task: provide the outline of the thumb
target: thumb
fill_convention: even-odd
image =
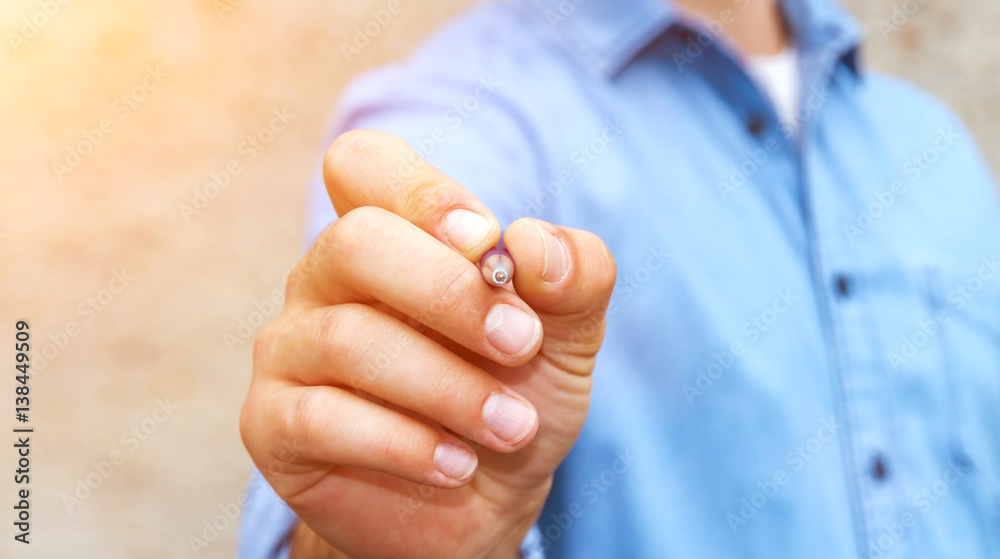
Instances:
[[[520,297],[537,313],[543,325],[544,339],[539,353],[561,369],[580,374],[589,374],[593,368],[595,356],[603,340],[606,312],[617,274],[614,258],[604,242],[591,232],[560,227],[538,220],[525,218],[512,223],[504,234],[504,243],[515,264],[514,287]]]

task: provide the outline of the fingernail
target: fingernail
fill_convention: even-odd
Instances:
[[[490,310],[485,322],[485,331],[487,340],[497,349],[503,353],[516,357],[523,355],[532,349],[541,333],[541,325],[537,318],[514,306],[502,303],[496,305]]]
[[[538,223],[534,223],[543,243],[544,249],[544,264],[541,276],[544,281],[552,283],[558,282],[565,276],[568,269],[569,261],[568,251],[561,241],[543,228]]]
[[[485,239],[492,229],[492,224],[487,218],[475,212],[464,209],[455,209],[446,214],[442,221],[442,231],[447,241],[456,249],[463,252],[473,249]]]
[[[521,441],[532,429],[536,421],[536,414],[533,408],[516,399],[501,393],[495,393],[486,402],[483,409],[484,420],[488,429],[499,438],[510,444],[515,444]]]
[[[449,442],[441,442],[435,450],[434,458],[434,462],[439,471],[449,478],[459,480],[463,480],[472,475],[476,468],[478,460],[475,454],[466,448],[454,444]]]

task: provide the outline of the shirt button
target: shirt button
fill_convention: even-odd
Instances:
[[[841,298],[845,298],[850,296],[851,292],[851,284],[849,278],[843,274],[835,276],[835,288],[836,292]]]
[[[765,120],[760,114],[755,114],[750,116],[749,120],[747,122],[747,128],[751,135],[757,137],[761,135],[765,128]]]
[[[873,461],[872,466],[871,474],[874,479],[880,481],[884,480],[887,477],[888,473],[885,463],[881,455],[876,455]]]

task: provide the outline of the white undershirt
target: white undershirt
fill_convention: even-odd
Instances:
[[[797,115],[799,107],[801,84],[801,77],[797,50],[792,46],[788,46],[780,53],[773,55],[755,55],[747,58],[747,70],[750,75],[769,97],[783,125],[792,130],[797,130],[799,125]]]

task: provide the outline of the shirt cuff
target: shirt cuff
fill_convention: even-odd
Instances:
[[[522,559],[544,559],[545,557],[543,546],[543,540],[541,532],[537,524],[531,528],[526,536],[524,541],[521,546],[520,551]]]
[[[255,467],[251,475],[242,512],[237,554],[237,559],[288,559],[290,552],[291,534],[299,519],[295,514],[273,490]]]

